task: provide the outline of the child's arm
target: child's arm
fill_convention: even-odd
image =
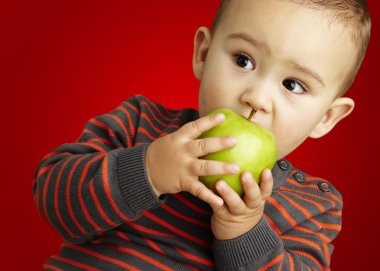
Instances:
[[[158,207],[163,201],[158,195],[183,191],[190,192],[211,204],[217,204],[218,197],[198,181],[198,176],[204,174],[227,174],[232,172],[226,163],[199,160],[197,155],[203,155],[211,151],[218,151],[232,146],[228,138],[196,139],[203,131],[216,125],[221,121],[214,117],[204,117],[188,123],[171,134],[165,134],[164,128],[181,122],[178,115],[165,114],[165,109],[158,108],[139,95],[128,100],[112,112],[92,119],[88,122],[77,143],[64,144],[46,156],[42,160],[35,173],[34,194],[37,208],[53,227],[57,229],[64,238],[71,242],[82,242],[93,239],[97,235],[128,221],[138,218],[144,211]],[[157,115],[161,116],[162,120],[157,119]],[[147,171],[152,177],[148,178]],[[177,123],[171,119],[178,119]]]
[[[272,191],[272,196],[267,199],[266,206],[266,215],[263,215],[263,201],[268,195],[272,185],[271,174],[264,174],[259,187],[250,176],[250,181],[242,184],[247,195],[242,199],[226,185],[219,192],[226,204],[222,207],[213,207],[214,211],[212,222],[212,228],[216,238],[213,244],[213,250],[216,264],[219,270],[330,270],[330,259],[333,248],[331,242],[339,233],[341,226],[341,216],[342,202],[340,194],[331,185],[331,193],[323,193],[318,186],[319,180],[310,181],[305,189],[297,186],[297,182],[291,180],[279,190]]]

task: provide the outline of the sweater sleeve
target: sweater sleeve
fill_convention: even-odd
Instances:
[[[217,270],[281,270],[285,271],[302,270],[330,270],[330,259],[333,249],[332,240],[337,236],[341,229],[342,198],[338,191],[330,184],[324,181],[323,183],[328,184],[331,191],[323,192],[319,187],[320,181],[316,180],[304,185],[307,189],[283,186],[279,191],[274,191],[266,206],[266,214],[258,224],[249,232],[235,239],[224,241],[214,240],[213,247]]]
[[[157,207],[161,203],[152,190],[147,178],[145,170],[145,152],[149,141],[137,140],[136,132],[141,124],[142,107],[136,96],[127,100],[110,113],[96,117],[88,121],[81,135],[75,143],[64,144],[45,156],[40,163],[35,172],[33,188],[35,203],[39,211],[43,216],[67,241],[78,243],[93,239],[95,235],[98,235],[127,221],[138,218],[143,211]]]

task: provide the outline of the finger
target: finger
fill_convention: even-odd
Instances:
[[[245,172],[241,175],[241,179],[244,191],[244,201],[248,208],[255,208],[259,206],[262,202],[262,196],[260,188],[250,172]]]
[[[219,194],[224,201],[224,202],[231,214],[238,215],[243,214],[245,213],[247,209],[245,204],[241,198],[225,181],[221,180],[217,182],[215,186]]]
[[[266,169],[262,172],[261,176],[260,187],[262,198],[264,200],[266,200],[271,195],[273,187],[273,178],[272,173],[270,169]]]
[[[196,161],[192,163],[191,167],[191,171],[192,175],[201,176],[222,175],[235,174],[239,172],[241,167],[237,164],[232,163],[228,163],[217,161],[209,160],[197,159]]]
[[[185,183],[183,188],[182,186],[182,191],[186,191],[190,193],[204,201],[211,205],[214,209],[218,207],[223,206],[223,199],[221,198],[209,189],[202,183],[197,180],[192,180],[190,181]]]
[[[194,121],[188,123],[181,127],[177,132],[186,137],[194,139],[198,137],[204,132],[210,129],[224,121],[225,117],[224,114],[220,113],[222,114],[218,114],[210,116],[206,116],[198,119]]]
[[[200,139],[192,141],[189,145],[190,149],[194,154],[196,157],[200,157],[210,153],[212,153],[216,152],[236,146],[237,142],[237,138],[235,137],[212,137],[208,138]]]

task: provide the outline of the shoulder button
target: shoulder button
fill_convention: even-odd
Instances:
[[[301,172],[297,172],[293,174],[294,179],[298,182],[300,183],[304,183],[305,181],[303,174],[299,173]]]
[[[284,169],[284,171],[289,169],[289,163],[285,160],[280,160],[278,161],[278,165],[283,171]]]
[[[318,187],[319,187],[321,191],[325,192],[329,192],[331,191],[331,187],[329,183],[325,182],[320,182],[318,183]]]

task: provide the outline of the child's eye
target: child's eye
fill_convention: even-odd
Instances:
[[[254,65],[252,61],[251,61],[249,57],[244,54],[240,53],[237,53],[235,56],[235,61],[238,66],[242,68],[252,70],[254,69]]]
[[[290,79],[285,79],[282,83],[285,88],[290,91],[296,94],[304,94],[302,93],[306,92],[305,88],[299,83],[297,81]]]

